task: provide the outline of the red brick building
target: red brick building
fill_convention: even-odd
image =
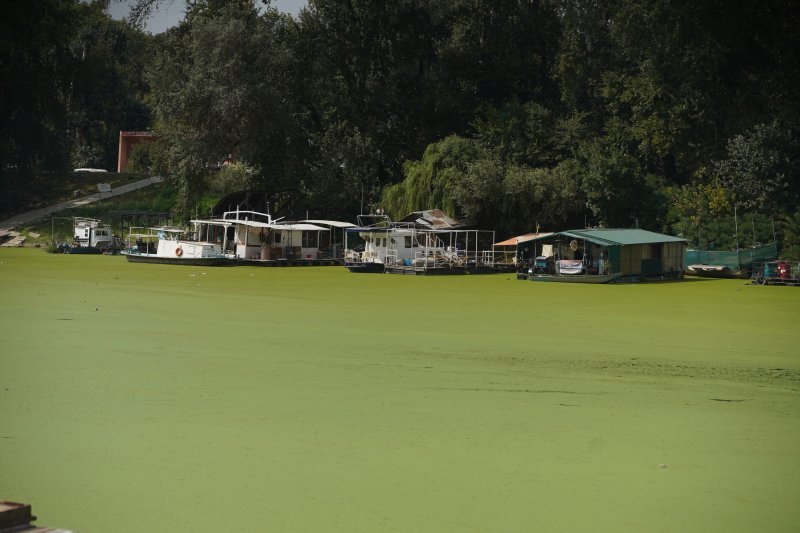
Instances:
[[[120,131],[119,139],[118,158],[118,163],[117,172],[123,172],[127,169],[128,161],[133,146],[141,142],[151,142],[159,138],[158,136],[151,132]]]

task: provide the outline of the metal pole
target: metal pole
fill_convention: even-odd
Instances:
[[[775,229],[774,218],[775,217],[771,217],[771,221],[773,233],[773,243],[775,243],[777,242]]]
[[[736,248],[737,260],[737,269],[741,270],[741,263],[739,253],[738,227],[738,218],[736,205],[734,202],[734,209],[735,231]]]
[[[234,237],[237,237],[239,231],[243,228],[245,232],[244,249],[244,257],[241,259],[247,259],[247,252],[249,241],[249,227],[245,225],[237,224]],[[237,255],[236,251],[234,247],[234,256],[238,256]],[[262,238],[266,239],[266,235]],[[263,234],[263,227],[261,231]]]

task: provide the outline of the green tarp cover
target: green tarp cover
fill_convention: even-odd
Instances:
[[[697,264],[716,265],[725,266],[732,269],[744,267],[749,267],[755,262],[763,262],[773,260],[777,258],[777,247],[775,243],[770,244],[757,247],[739,250],[738,254],[734,251],[685,250],[685,265]]]

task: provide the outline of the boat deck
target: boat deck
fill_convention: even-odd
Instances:
[[[238,259],[238,263],[245,266],[275,267],[298,266],[334,266],[340,264],[340,262],[334,259],[289,259],[283,258],[281,259],[268,260],[254,259]]]
[[[469,273],[465,267],[435,267],[396,265],[392,266],[385,266],[385,273],[407,275],[455,275]]]
[[[385,273],[409,275],[451,275],[474,274],[486,274],[509,273],[514,271],[513,266],[505,265],[484,265],[464,264],[458,265],[451,264],[439,266],[400,265],[386,266]]]

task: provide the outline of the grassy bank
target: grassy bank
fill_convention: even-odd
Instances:
[[[141,213],[161,213],[164,217],[160,223],[169,223],[169,214],[176,200],[177,192],[170,184],[161,182],[148,187],[95,202],[91,204],[58,212],[51,217],[46,217],[17,229],[23,234],[28,236],[26,245],[38,244],[45,245],[51,242],[71,242],[73,236],[72,217],[84,217],[98,219],[112,226],[114,233],[124,239],[131,225],[135,226],[148,225]]]
[[[51,172],[45,173],[32,183],[28,183],[24,190],[6,191],[6,195],[0,200],[0,221],[14,214],[47,206],[70,200],[76,197],[87,196],[98,192],[98,184],[107,183],[113,188],[146,178],[148,174],[127,172],[120,173],[112,172]]]
[[[38,250],[0,250],[0,336],[0,497],[32,503],[40,523],[84,531],[508,531],[795,531],[800,515],[795,502],[800,486],[800,363],[798,359],[800,288],[748,286],[742,281],[711,280],[613,286],[520,283],[506,275],[435,278],[350,274],[340,268],[195,268],[129,264],[121,257],[48,255]]]

